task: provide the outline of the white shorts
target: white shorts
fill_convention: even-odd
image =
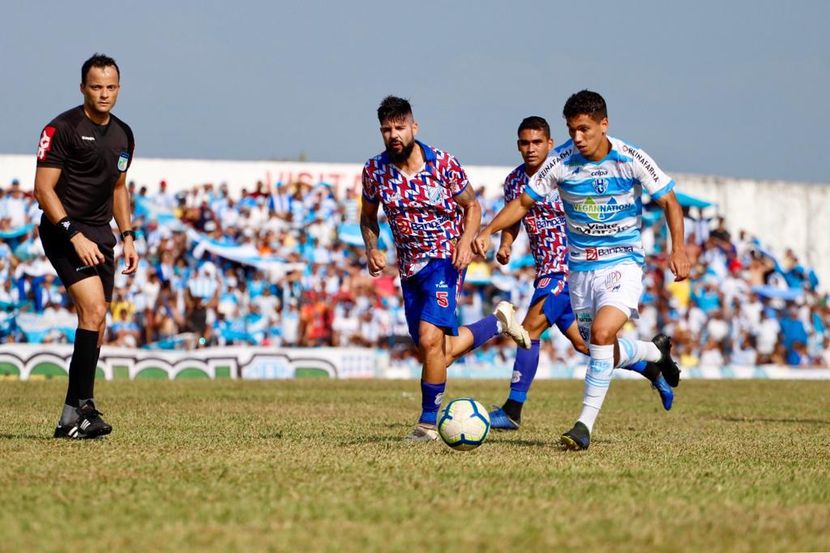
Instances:
[[[571,304],[583,339],[587,340],[586,335],[589,331],[595,315],[602,307],[609,306],[615,307],[632,319],[638,318],[639,303],[643,288],[643,275],[641,267],[634,263],[623,263],[592,271],[570,272],[568,279]]]

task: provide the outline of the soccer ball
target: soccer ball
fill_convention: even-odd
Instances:
[[[461,451],[467,451],[477,448],[486,440],[491,426],[488,413],[484,407],[472,398],[458,398],[450,401],[441,412],[438,423],[438,432],[445,443],[453,449]]]

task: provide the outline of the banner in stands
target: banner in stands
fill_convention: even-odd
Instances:
[[[392,364],[387,353],[379,350],[359,348],[264,348],[240,346],[179,351],[162,351],[106,347],[102,348],[97,377],[109,380],[146,379],[224,379],[363,378],[420,379],[421,366],[413,362]],[[32,344],[0,344],[0,378],[25,380],[64,377],[72,354],[72,346],[67,344],[36,345]],[[793,379],[830,380],[830,369],[810,369],[773,366],[743,367],[684,368],[683,378],[702,379]],[[504,363],[461,363],[453,364],[448,371],[449,378],[471,378],[508,379],[512,372],[512,366]],[[585,367],[545,366],[540,368],[536,378],[553,379],[584,379]],[[641,378],[631,372],[615,371],[616,378]]]
[[[338,378],[372,378],[383,374],[389,357],[369,349],[355,348],[261,348],[241,346],[180,351],[164,351],[106,347],[102,348],[98,366],[98,377],[109,380],[136,379],[280,379],[307,377]],[[32,344],[0,344],[0,376],[24,380],[66,376],[72,353],[72,346],[67,344],[36,345]]]

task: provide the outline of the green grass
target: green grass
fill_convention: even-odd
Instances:
[[[537,381],[520,432],[494,434],[476,452],[458,453],[441,444],[406,444],[400,440],[419,414],[418,382],[378,381],[184,382],[99,382],[99,406],[116,429],[109,439],[81,442],[50,439],[63,396],[65,380],[32,382],[0,381],[0,551],[181,551],[185,550],[358,551],[801,551],[830,550],[830,382],[690,381],[681,384],[673,412],[666,414],[644,381],[614,381],[588,452],[563,452],[557,437],[571,426],[580,407],[582,383],[575,381]],[[446,396],[472,395],[488,406],[505,398],[506,382],[453,381]]]

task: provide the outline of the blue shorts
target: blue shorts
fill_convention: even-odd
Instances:
[[[571,305],[568,284],[564,273],[555,273],[541,277],[534,282],[535,291],[530,303],[530,307],[541,301],[545,301],[542,310],[550,326],[556,325],[563,334],[576,321]]]
[[[458,321],[456,313],[457,296],[463,282],[464,273],[460,273],[453,265],[451,259],[431,259],[427,265],[412,277],[401,280],[405,312],[409,333],[416,345],[419,345],[419,325],[422,320],[443,329],[446,333],[454,336],[458,335]]]

